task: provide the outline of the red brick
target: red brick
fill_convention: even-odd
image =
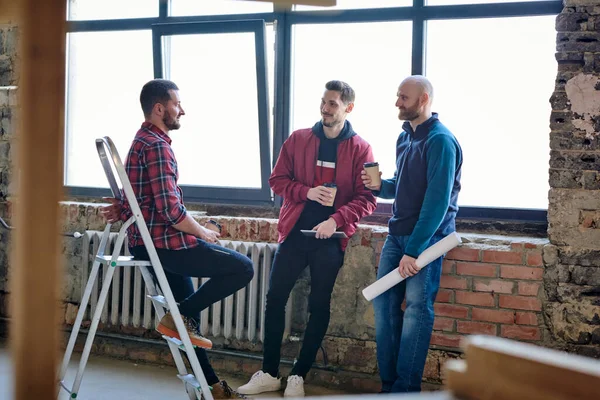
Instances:
[[[462,319],[466,319],[468,316],[468,308],[460,306],[445,304],[434,304],[435,316],[442,316]]]
[[[515,311],[496,310],[488,309],[472,308],[472,320],[477,321],[482,321],[493,322],[498,323],[511,324],[515,322]]]
[[[495,324],[479,322],[465,321],[457,321],[457,330],[459,333],[472,334],[477,334],[496,335],[497,333],[496,325]]]
[[[449,347],[459,347],[460,343],[464,336],[458,335],[452,335],[446,334],[439,332],[433,332],[431,339],[430,344],[435,345]]]
[[[480,249],[474,249],[463,247],[458,247],[448,252],[445,258],[447,259],[465,261],[479,261],[480,253]]]
[[[487,277],[498,277],[498,266],[480,263],[457,263],[456,270],[458,275],[469,275]]]
[[[526,296],[537,296],[539,292],[539,289],[541,285],[541,283],[535,282],[519,282],[518,285],[518,294]]]
[[[454,324],[455,320],[454,319],[446,318],[436,317],[434,321],[433,329],[435,330],[439,330],[453,332],[454,330]]]
[[[503,325],[501,328],[501,336],[507,338],[513,339],[528,340],[540,340],[541,336],[539,328],[535,327],[528,327],[513,325]]]
[[[500,276],[503,278],[512,279],[535,280],[541,280],[543,276],[543,268],[516,267],[518,266],[505,266],[501,266]]]
[[[531,297],[516,296],[506,295],[500,295],[499,300],[499,304],[500,308],[505,308],[522,310],[541,311],[541,302],[539,299]]]
[[[514,282],[509,281],[497,280],[486,280],[488,281],[480,280],[474,280],[474,291],[487,292],[501,293],[512,294],[514,286]]]
[[[444,260],[442,266],[442,274],[449,275],[447,274],[452,274],[454,271],[454,264],[456,264],[452,261],[450,261]]]
[[[454,291],[450,290],[443,289],[439,289],[435,302],[446,303],[451,303],[453,300],[453,295]]]
[[[464,278],[459,278],[448,276],[441,276],[440,285],[441,288],[460,289],[467,289],[467,287],[468,281]]]
[[[526,263],[527,265],[532,266],[540,267],[543,266],[543,261],[541,252],[529,252],[528,254],[527,252]]]
[[[534,249],[538,248],[538,245],[537,245],[533,243],[524,243],[525,248],[528,249]]]
[[[516,243],[511,243],[511,249],[514,250],[522,250],[523,248],[523,243],[519,242],[514,242]]]
[[[516,323],[520,325],[533,325],[537,326],[538,324],[538,319],[537,314],[529,312],[517,312],[516,315]]]
[[[522,264],[523,262],[522,258],[523,254],[522,252],[502,251],[486,250],[483,251],[482,260],[484,262],[496,263],[505,264]]]
[[[495,306],[495,302],[493,294],[489,293],[484,293],[462,292],[455,292],[455,302],[461,304],[465,304],[481,306],[486,306],[491,307]]]
[[[375,249],[376,254],[381,254],[383,246],[385,242],[386,241],[381,241],[377,242]]]

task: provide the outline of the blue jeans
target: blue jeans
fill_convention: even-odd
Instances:
[[[374,299],[377,352],[377,356],[383,392],[419,392],[433,327],[434,317],[434,302],[439,288],[442,266],[442,256],[422,269],[419,273],[406,279]],[[409,236],[396,236],[388,235],[382,250],[377,276],[378,279],[397,268],[403,255]],[[433,236],[429,246],[442,239],[442,236]],[[402,312],[401,305],[406,297],[406,310]]]

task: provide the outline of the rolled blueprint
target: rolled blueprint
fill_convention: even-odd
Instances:
[[[461,243],[461,237],[455,232],[452,233],[428,248],[419,255],[415,262],[419,270],[449,251]],[[394,268],[393,270],[367,287],[362,292],[364,297],[369,301],[373,299],[405,279],[399,273],[398,268]]]

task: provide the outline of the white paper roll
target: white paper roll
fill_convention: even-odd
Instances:
[[[452,249],[461,243],[460,236],[455,232],[452,233],[428,248],[420,254],[415,263],[420,270],[427,265]],[[398,268],[394,268],[393,270],[367,287],[362,292],[364,297],[369,301],[373,299],[405,279],[399,273]]]

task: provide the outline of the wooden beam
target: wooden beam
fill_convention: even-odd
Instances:
[[[3,0],[12,4],[17,12],[20,34],[19,56],[21,61],[19,71],[19,128],[16,135],[18,154],[14,176],[19,178],[16,200],[14,204],[16,215],[14,219],[15,230],[11,266],[13,275],[10,281],[12,296],[11,354],[15,373],[15,399],[55,399],[57,383],[57,359],[59,347],[58,310],[59,279],[62,275],[59,247],[59,202],[63,196],[63,123],[65,87],[66,0]]]
[[[456,397],[473,400],[511,400],[515,399],[542,400],[586,399],[597,398],[600,385],[600,361],[585,357],[539,346],[491,336],[472,335],[464,339],[461,344],[464,349],[465,361],[449,361],[444,366],[447,387]]]
[[[11,23],[16,22],[18,2],[13,0],[0,0],[0,24]]]

